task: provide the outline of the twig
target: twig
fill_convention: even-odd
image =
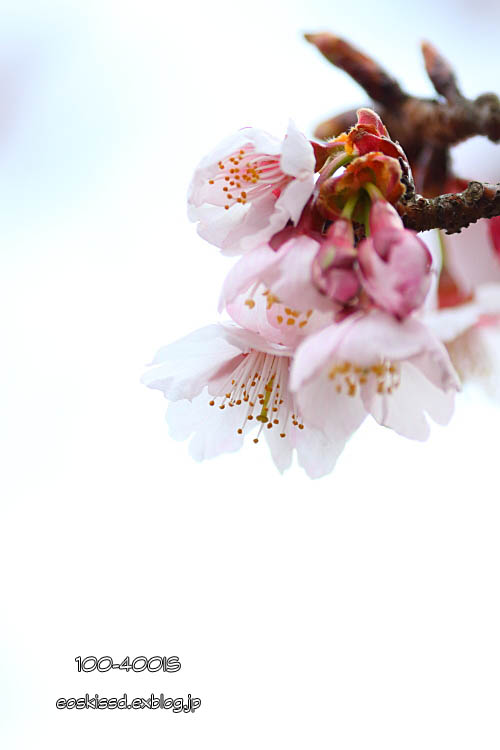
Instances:
[[[306,39],[317,47],[330,62],[346,72],[362,87],[378,106],[377,110],[386,124],[392,137],[400,141],[410,157],[412,149],[407,144],[408,129],[424,138],[426,143],[441,147],[452,146],[474,135],[484,135],[494,142],[500,141],[500,99],[494,94],[488,93],[471,100],[462,96],[450,67],[441,55],[428,43],[423,44],[423,53],[428,73],[438,93],[448,101],[419,98],[412,96],[403,91],[397,81],[384,70],[379,64],[346,41],[328,33],[306,34]],[[339,134],[328,130],[327,124],[323,123],[316,132],[323,137],[332,137]],[[337,126],[339,118],[329,121],[331,129]]]
[[[464,191],[457,193],[440,195],[434,198],[427,198],[417,195],[405,204],[399,204],[397,207],[406,227],[419,232],[437,228],[445,230],[447,234],[457,233],[471,224],[482,218],[490,218],[500,215],[500,184],[491,184],[472,181]]]

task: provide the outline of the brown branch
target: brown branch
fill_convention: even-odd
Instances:
[[[462,95],[453,70],[443,56],[428,42],[422,43],[422,51],[427,72],[440,99],[424,99],[410,95],[403,90],[397,81],[376,62],[344,40],[328,33],[306,34],[306,39],[314,45],[330,62],[350,75],[376,103],[376,108],[393,139],[401,143],[414,172],[416,188],[410,171],[404,172],[406,189],[404,197],[397,206],[406,227],[419,231],[440,228],[450,234],[458,232],[482,218],[490,218],[500,215],[500,185],[472,182],[461,192],[440,195],[453,188],[460,190],[463,184],[450,173],[449,147],[469,137],[482,134],[494,142],[500,142],[500,100],[495,94],[484,94],[471,101]],[[356,113],[352,110],[334,117],[318,126],[315,135],[325,140],[339,135],[355,123]]]
[[[328,33],[319,33],[317,34],[306,34],[305,38],[317,47],[322,54],[333,64],[348,73],[369,95],[375,101],[388,106],[392,106],[397,102],[404,100],[407,96],[402,90],[396,80],[391,76],[375,61],[362,53],[345,40]]]
[[[406,227],[419,232],[437,228],[446,230],[447,234],[457,233],[471,224],[482,218],[490,218],[500,215],[500,183],[496,184],[474,182],[469,183],[468,187],[463,191],[458,193],[441,195],[434,198],[427,198],[417,195],[405,204],[400,203],[397,207]]]
[[[443,96],[450,104],[463,98],[458,86],[454,72],[450,65],[434,46],[424,40],[421,45],[422,52],[427,73],[432,82],[436,92]]]
[[[393,138],[402,143],[410,158],[412,149],[408,147],[407,141],[425,138],[425,142],[441,148],[454,145],[474,135],[484,135],[494,142],[500,142],[500,99],[494,94],[484,94],[471,101],[461,95],[451,68],[441,55],[430,44],[424,44],[423,51],[428,73],[438,93],[448,99],[444,102],[439,100],[425,99],[412,96],[403,91],[397,81],[384,70],[379,64],[344,40],[328,33],[306,34],[306,39],[317,47],[330,62],[346,72],[364,89],[377,105],[377,110],[386,124]],[[318,129],[322,137],[332,137],[339,134],[328,130],[327,124],[323,123]],[[330,128],[336,128],[341,118],[334,118],[330,123]]]

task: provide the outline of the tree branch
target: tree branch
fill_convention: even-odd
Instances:
[[[496,184],[474,182],[469,183],[466,189],[458,193],[440,195],[434,198],[427,198],[417,195],[406,204],[400,203],[397,207],[406,227],[419,232],[437,228],[445,230],[447,234],[457,233],[471,224],[482,218],[490,218],[500,215],[500,183]]]
[[[462,99],[463,97],[458,85],[454,72],[447,60],[441,55],[435,47],[428,42],[424,41],[421,45],[422,52],[427,73],[437,93],[443,96],[449,103],[453,103]]]
[[[367,92],[372,99],[386,106],[394,106],[395,103],[403,101],[408,95],[403,92],[396,80],[391,76],[375,61],[362,53],[345,40],[328,33],[305,34],[306,40],[315,45],[327,60],[347,73]]]
[[[471,101],[463,96],[452,68],[442,55],[427,41],[421,45],[427,73],[438,95],[437,99],[426,99],[413,96],[404,91],[396,80],[375,61],[344,40],[329,33],[306,34],[306,39],[315,46],[327,60],[350,75],[372,99],[393,140],[400,141],[411,165],[415,181],[413,185],[411,173],[405,175],[406,194],[397,206],[406,227],[420,232],[438,227],[449,234],[458,232],[482,218],[490,218],[500,215],[500,184],[472,182],[464,189],[466,183],[452,175],[449,151],[450,147],[472,136],[481,135],[500,143],[500,99],[494,94],[486,93]],[[317,137],[326,140],[348,130],[356,121],[356,110],[350,110],[334,117],[319,125],[315,133]],[[448,193],[450,189],[463,190],[454,194]]]
[[[436,90],[446,101],[427,99],[412,96],[403,91],[398,82],[383,69],[379,64],[346,41],[328,33],[306,34],[306,39],[311,43],[333,64],[348,73],[368,94],[378,106],[377,110],[386,124],[393,138],[402,142],[407,152],[412,150],[406,147],[408,131],[425,135],[425,142],[440,147],[452,146],[474,135],[484,135],[494,142],[500,142],[500,99],[494,94],[486,93],[471,101],[461,95],[452,69],[441,55],[429,43],[424,43],[423,51],[426,68]],[[339,133],[331,131],[337,126],[339,118],[334,118],[328,125],[324,123],[317,129],[318,137],[333,137]]]

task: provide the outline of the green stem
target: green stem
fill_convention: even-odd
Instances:
[[[320,176],[319,181],[321,183],[332,177],[338,169],[348,164],[352,161],[354,157],[350,155],[344,153],[343,155],[341,154],[335,156],[328,161],[326,163],[320,172]]]
[[[370,236],[370,224],[369,220],[370,212],[370,206],[371,205],[367,204],[364,214],[363,221],[365,229],[365,233],[366,237]]]
[[[372,183],[365,183],[364,187],[370,198],[373,201],[384,199],[384,196],[376,185]]]
[[[342,212],[341,217],[350,220],[354,211],[357,202],[359,198],[359,192],[354,195],[350,197],[346,203]]]

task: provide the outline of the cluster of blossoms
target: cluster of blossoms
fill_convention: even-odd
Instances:
[[[264,437],[280,472],[289,467],[295,449],[299,463],[312,478],[330,472],[347,441],[369,414],[380,424],[406,437],[423,441],[429,434],[428,417],[443,425],[451,418],[459,380],[451,359],[460,338],[496,324],[500,306],[494,290],[479,283],[473,290],[460,290],[447,264],[438,264],[420,237],[405,227],[395,207],[404,194],[411,171],[405,155],[373,110],[361,109],[355,127],[326,144],[310,142],[291,122],[283,142],[253,128],[245,128],[219,145],[196,169],[188,194],[189,217],[197,222],[199,234],[226,254],[241,256],[224,281],[219,307],[232,321],[207,326],[160,350],[143,382],[163,392],[170,402],[167,416],[173,438],[190,438],[190,452],[197,461],[239,448],[250,431],[255,444]],[[456,286],[455,299],[446,301],[446,279]]]

